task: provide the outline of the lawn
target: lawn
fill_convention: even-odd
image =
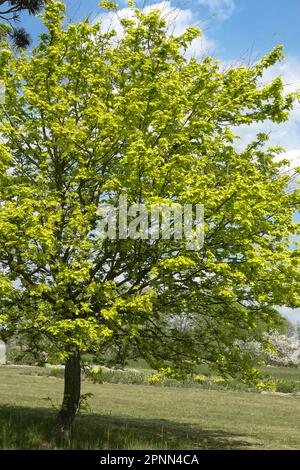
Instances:
[[[161,387],[148,385],[104,384],[95,384],[84,380],[82,394],[92,394],[88,400],[88,406],[77,419],[70,445],[72,449],[300,449],[300,429],[299,425],[300,405],[300,397],[289,395],[283,396],[235,391],[192,388]],[[55,448],[55,444],[51,439],[51,430],[55,416],[56,408],[60,402],[64,383],[60,378],[43,375],[31,375],[39,372],[39,368],[29,369],[19,367],[1,366],[0,374],[0,449],[44,449]]]

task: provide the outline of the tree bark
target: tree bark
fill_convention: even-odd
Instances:
[[[57,438],[68,441],[70,438],[72,425],[79,407],[80,402],[81,384],[81,375],[80,352],[76,349],[71,352],[65,364],[64,394],[62,405],[57,417],[54,431]]]

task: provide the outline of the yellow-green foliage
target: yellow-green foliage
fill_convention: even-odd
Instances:
[[[49,0],[43,18],[45,29],[35,50],[14,55],[5,44],[0,51],[0,78],[6,85],[6,103],[0,107],[0,260],[1,322],[6,324],[6,332],[28,332],[37,344],[40,338],[46,337],[50,354],[64,357],[66,348],[72,346],[83,351],[109,347],[121,356],[138,351],[156,369],[171,367],[171,372],[191,371],[195,363],[214,363],[222,374],[241,375],[247,380],[259,380],[250,357],[242,352],[236,341],[255,338],[257,323],[275,326],[278,319],[274,306],[299,307],[299,250],[289,251],[289,236],[300,231],[292,219],[300,194],[288,189],[289,174],[281,175],[282,164],[274,160],[280,149],[267,147],[267,135],[261,134],[243,151],[236,150],[233,126],[269,120],[280,123],[287,119],[294,99],[292,95],[284,96],[281,78],[261,87],[262,72],[282,58],[282,48],[278,47],[252,67],[242,66],[223,70],[219,62],[210,57],[199,60],[186,58],[183,51],[200,32],[192,27],[179,37],[168,35],[166,22],[157,10],[145,14],[132,4],[132,21],[122,20],[124,35],[116,42],[114,31],[106,32],[100,22],[91,24],[87,21],[65,26],[64,4]],[[200,251],[187,251],[184,240],[99,240],[95,235],[98,205],[104,202],[116,205],[120,195],[126,194],[129,202],[181,204],[205,204],[205,244]],[[103,7],[115,9],[113,2],[102,2]]]

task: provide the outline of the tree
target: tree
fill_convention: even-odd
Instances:
[[[241,345],[242,348],[256,358],[257,363],[263,363],[268,365],[281,366],[299,365],[299,342],[295,338],[289,337],[274,330],[273,332],[262,334],[262,341],[255,341],[247,342]]]
[[[287,120],[295,95],[284,96],[281,78],[261,86],[263,72],[283,56],[280,46],[251,67],[242,66],[223,71],[218,62],[207,56],[201,61],[185,58],[184,51],[200,31],[191,27],[178,38],[168,34],[166,22],[157,10],[144,13],[132,5],[132,19],[122,19],[124,35],[116,41],[114,31],[105,32],[100,25],[86,22],[64,26],[64,5],[48,0],[43,18],[47,31],[31,54],[23,53],[16,57],[6,47],[1,50],[1,78],[6,84],[6,103],[1,107],[0,246],[1,278],[1,321],[6,335],[26,333],[39,348],[39,342],[47,341],[50,356],[65,361],[65,386],[63,404],[57,420],[57,430],[63,434],[70,431],[80,400],[80,355],[85,351],[114,349],[120,361],[134,350],[147,360],[151,367],[173,374],[189,372],[199,363],[209,364],[225,375],[237,376],[249,381],[256,381],[259,373],[254,369],[251,355],[242,351],[237,341],[256,340],[256,325],[262,322],[271,330],[281,320],[275,306],[286,305],[293,307],[299,305],[299,251],[289,249],[289,236],[300,229],[291,219],[300,197],[296,191],[287,191],[291,175],[282,173],[283,164],[274,159],[281,149],[265,147],[267,136],[261,133],[243,152],[236,149],[232,126],[270,119],[278,123]],[[173,208],[179,204],[205,204],[205,241],[203,249],[189,250],[184,239],[105,238],[97,236],[99,205],[104,203],[116,206],[121,195],[126,195],[129,203],[143,203],[148,210],[152,202],[166,204]]]
[[[292,322],[285,318],[283,318],[283,322],[282,326],[278,331],[278,333],[287,337],[288,338],[295,338],[296,336],[296,329],[297,331],[296,324],[295,326]]]
[[[29,33],[22,27],[16,27],[12,24],[19,21],[21,13],[25,11],[30,14],[34,15],[40,12],[45,3],[45,0],[0,0],[0,21],[3,21],[11,26],[11,30],[9,32],[10,37],[12,38],[16,46],[20,48],[25,48],[29,46],[31,39]]]
[[[300,322],[297,322],[295,329],[296,331],[295,330],[295,335],[297,340],[300,341]]]

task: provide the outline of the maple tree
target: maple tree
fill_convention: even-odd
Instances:
[[[275,159],[282,149],[267,146],[268,135],[261,133],[243,151],[236,148],[233,127],[268,120],[280,123],[288,119],[296,95],[284,95],[282,79],[278,78],[261,86],[263,72],[283,57],[279,46],[252,66],[241,66],[223,70],[219,62],[210,57],[199,60],[185,56],[184,51],[201,32],[190,27],[180,36],[170,35],[164,18],[157,9],[146,13],[131,5],[132,19],[121,19],[124,35],[116,42],[114,30],[104,31],[100,22],[90,25],[88,21],[64,25],[65,16],[63,3],[48,0],[43,18],[46,29],[34,51],[16,56],[4,42],[0,52],[0,78],[6,85],[6,101],[0,108],[0,249],[1,335],[27,333],[33,347],[46,347],[51,360],[65,361],[65,388],[63,402],[56,425],[61,432],[69,432],[80,401],[80,357],[83,352],[115,350],[119,361],[125,361],[134,350],[153,367],[174,375],[191,371],[199,363],[211,365],[223,373],[254,382],[258,376],[250,354],[244,352],[238,342],[257,339],[257,322],[271,329],[281,320],[276,306],[299,307],[299,250],[290,251],[290,235],[299,232],[299,226],[293,222],[293,214],[299,203],[299,191],[289,190],[290,174],[281,172],[284,163]],[[188,250],[184,240],[100,239],[96,235],[98,206],[104,203],[116,204],[122,194],[131,204],[205,204],[205,241],[202,250]],[[109,2],[104,2],[105,8],[114,8]]]

